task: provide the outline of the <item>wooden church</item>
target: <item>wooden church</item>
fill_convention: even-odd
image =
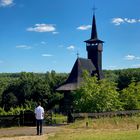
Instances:
[[[83,42],[87,43],[86,44],[87,56],[87,58],[77,58],[77,59],[72,69],[70,74],[69,75],[68,79],[62,85],[56,89],[57,91],[65,93],[64,94],[64,102],[63,100],[64,106],[65,106],[67,111],[70,111],[71,107],[71,100],[72,102],[71,91],[72,91],[76,90],[80,85],[83,80],[82,75],[83,71],[86,70],[88,71],[91,76],[97,75],[99,80],[103,78],[102,65],[102,58],[103,44],[104,42],[98,38],[96,24],[95,14],[93,14],[92,28],[91,33],[91,38]]]
[[[68,78],[65,82],[65,83],[61,85],[61,86],[56,89],[58,91],[71,91],[75,90],[79,87],[81,82],[82,82],[82,74],[83,70],[87,70],[90,74],[92,76],[97,75],[99,80],[103,78],[102,65],[102,58],[103,44],[104,42],[98,38],[97,34],[97,30],[96,25],[95,15],[93,15],[92,27],[91,34],[91,38],[83,42],[86,42],[87,58],[77,58],[77,59],[70,73]]]

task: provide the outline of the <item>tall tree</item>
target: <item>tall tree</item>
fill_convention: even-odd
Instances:
[[[108,81],[105,79],[101,80],[97,80],[97,78],[95,77],[90,77],[86,71],[84,74],[84,81],[78,90],[74,92],[74,109],[79,112],[98,112],[111,111],[120,110],[121,108],[121,104],[119,100],[119,94],[116,90],[116,85],[112,82]]]
[[[140,83],[138,83],[132,82],[129,86],[121,91],[120,98],[123,105],[123,108],[126,110],[140,109]]]

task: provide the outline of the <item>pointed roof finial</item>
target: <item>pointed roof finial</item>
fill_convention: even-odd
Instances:
[[[79,52],[77,50],[76,56],[77,54],[77,58],[79,58]]]
[[[97,39],[98,38],[96,24],[95,15],[93,15],[92,28],[91,35],[91,39]]]
[[[96,8],[94,3],[92,10],[93,10],[93,15],[95,15],[97,8]]]
[[[97,39],[97,30],[96,26],[95,13],[97,9],[95,5],[95,2],[93,5],[92,11],[93,9],[93,17],[92,26],[91,39]]]
[[[95,12],[97,9],[95,6],[95,4],[94,4],[92,9],[93,11],[93,17],[92,24],[91,37],[90,39],[85,41],[87,43],[91,43],[89,44],[96,43],[105,43],[103,41],[98,39],[97,29],[96,25]]]

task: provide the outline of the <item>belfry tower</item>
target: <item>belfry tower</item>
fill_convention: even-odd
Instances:
[[[86,42],[86,46],[87,54],[88,59],[92,59],[91,60],[93,64],[96,68],[96,72],[95,70],[94,74],[96,73],[98,77],[98,79],[102,79],[103,78],[102,65],[102,58],[103,44],[104,42],[98,38],[96,25],[95,14],[93,14],[92,28],[91,33],[91,38],[85,41]]]

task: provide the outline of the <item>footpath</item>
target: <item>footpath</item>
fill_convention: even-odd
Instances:
[[[1,128],[0,131],[0,140],[31,140],[29,139],[34,140],[39,140],[37,139],[43,140],[47,140],[45,139],[49,136],[47,135],[56,135],[54,134],[62,129],[62,127],[60,126],[44,126],[43,129],[43,135],[40,136],[36,135],[36,127],[19,127],[5,128]]]

